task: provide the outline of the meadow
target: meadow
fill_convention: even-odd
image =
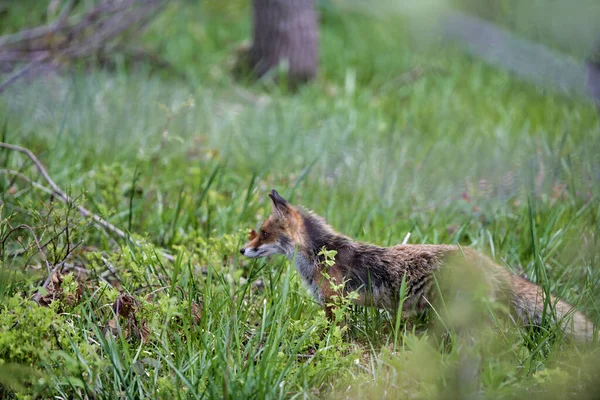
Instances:
[[[388,312],[347,305],[338,316],[342,323],[330,327],[323,312],[302,285],[293,265],[281,256],[258,260],[243,259],[238,250],[271,210],[267,193],[274,188],[294,204],[301,204],[324,216],[335,229],[362,241],[383,245],[400,244],[410,232],[409,243],[459,243],[490,255],[498,263],[570,302],[596,322],[600,319],[600,117],[589,102],[539,88],[467,56],[461,49],[420,38],[402,16],[376,16],[328,8],[321,11],[319,79],[293,92],[269,83],[237,82],[230,73],[234,49],[250,35],[249,7],[246,3],[192,2],[172,2],[139,40],[169,61],[177,73],[119,59],[110,69],[84,67],[15,85],[0,96],[0,140],[30,149],[46,167],[52,179],[78,203],[127,232],[126,240],[107,233],[89,218],[6,170],[16,171],[45,186],[39,172],[25,156],[0,148],[0,398],[479,398],[596,398],[600,355],[596,346],[571,344],[550,323],[533,332],[514,323],[484,324],[476,341],[465,340],[450,329],[451,346],[444,344],[428,315],[414,324],[395,324]],[[63,274],[45,289],[39,289],[52,266],[63,262]],[[40,292],[43,307],[31,300]]]

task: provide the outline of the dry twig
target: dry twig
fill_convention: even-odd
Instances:
[[[47,193],[55,196],[64,203],[76,207],[81,214],[85,217],[90,218],[98,225],[108,232],[116,235],[125,240],[128,236],[125,232],[109,222],[80,205],[74,202],[72,198],[65,193],[52,179],[44,166],[34,154],[27,148],[6,143],[0,141],[0,148],[4,148],[25,154],[33,163],[44,179],[50,185],[50,189],[34,182],[23,174],[16,171],[8,170],[0,170],[0,173],[5,172],[21,178],[29,182],[35,187]],[[167,253],[159,252],[166,260],[173,262],[175,257]],[[138,245],[140,243],[133,241]]]
[[[31,234],[38,250],[41,256],[44,261],[49,273],[51,271],[51,267],[49,262],[46,257],[42,249],[46,246],[41,246],[38,238],[35,232],[32,227],[26,224],[21,224],[11,229],[4,237],[1,242],[3,250],[5,243],[11,234],[16,231],[22,229],[28,230]]]
[[[8,86],[24,76],[31,70],[35,67],[39,65],[43,59],[42,57],[41,61],[35,60],[32,61],[11,75],[5,81],[0,84],[0,93],[2,93]]]

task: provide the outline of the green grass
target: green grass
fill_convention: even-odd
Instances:
[[[39,156],[56,182],[87,207],[130,233],[144,244],[112,238],[73,211],[22,181],[0,176],[1,200],[0,350],[0,394],[10,397],[25,393],[70,398],[323,397],[330,398],[465,397],[480,393],[486,398],[593,396],[599,356],[595,348],[570,346],[550,325],[533,334],[508,322],[478,334],[474,345],[452,330],[450,347],[441,347],[438,329],[422,323],[414,333],[402,322],[398,333],[386,313],[349,306],[346,326],[329,328],[321,308],[310,298],[289,261],[279,258],[252,261],[238,256],[247,228],[255,228],[271,210],[267,193],[273,187],[295,204],[302,204],[325,216],[335,228],[355,238],[383,245],[399,244],[410,231],[410,243],[459,243],[491,255],[500,264],[543,285],[554,294],[571,302],[597,322],[600,318],[599,263],[600,215],[600,121],[593,106],[533,87],[468,58],[456,49],[419,45],[401,17],[382,20],[329,10],[322,17],[320,75],[317,81],[292,94],[267,85],[243,85],[232,80],[226,67],[234,47],[249,34],[248,6],[222,8],[216,3],[179,2],[172,4],[143,38],[149,48],[156,48],[189,78],[186,82],[147,66],[85,71],[13,87],[0,98],[0,124],[5,141],[26,146]],[[59,261],[79,241],[68,263],[90,271],[79,297],[73,276],[65,275],[60,298],[43,308],[29,301],[48,273],[28,231],[8,232],[20,224],[32,225],[52,264]],[[38,181],[39,175],[23,157],[0,150],[0,168],[18,170]],[[112,306],[121,291],[136,297],[135,318],[115,317]],[[409,84],[398,77],[415,68],[425,68],[423,77]],[[155,256],[162,248],[178,257],[173,264]],[[115,336],[107,326],[111,319],[123,326]],[[106,272],[112,265],[120,279]]]

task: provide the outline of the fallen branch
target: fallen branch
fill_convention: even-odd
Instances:
[[[112,0],[102,0],[94,7],[82,13],[76,13],[71,0],[66,4],[57,19],[48,25],[27,29],[11,34],[0,36],[0,61],[8,65],[10,69],[18,70],[0,85],[0,93],[17,80],[35,74],[34,67],[60,67],[69,62],[91,59],[96,60],[100,53],[113,54],[112,49],[123,42],[128,42],[126,34],[135,30],[142,30],[163,8],[168,2],[164,0],[124,0],[116,2]],[[151,59],[155,65],[163,67],[169,65],[157,56],[136,52],[133,57]],[[24,67],[17,69],[21,63],[26,63]]]
[[[67,5],[55,21],[47,25],[37,27],[20,31],[13,34],[6,35],[0,39],[0,47],[25,41],[29,41],[55,32],[64,26],[67,20],[73,4],[67,4]]]
[[[27,181],[34,187],[38,188],[46,193],[54,196],[67,205],[74,206],[84,217],[91,218],[96,224],[103,228],[106,232],[114,234],[125,240],[129,236],[124,231],[97,215],[93,213],[84,207],[78,204],[57,185],[50,176],[44,166],[34,154],[27,148],[6,143],[0,141],[0,148],[4,148],[25,154],[33,163],[44,179],[50,185],[50,189],[33,181],[20,172],[9,170],[0,170],[0,173],[4,172],[18,177]],[[167,253],[159,252],[166,260],[173,262],[175,257]],[[138,241],[134,241],[135,245],[140,245]]]
[[[5,81],[0,84],[0,95],[8,86],[24,76],[34,67],[40,64],[41,61],[33,60],[26,65],[22,68],[11,75]]]

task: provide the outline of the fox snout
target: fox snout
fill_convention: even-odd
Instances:
[[[240,253],[244,256],[251,258],[260,257],[262,252],[258,250],[260,249],[259,248],[253,247],[244,247],[240,249]]]
[[[240,253],[245,256],[251,258],[256,258],[269,256],[274,254],[278,254],[279,252],[276,246],[268,244],[264,244],[257,247],[251,247],[251,246],[240,249]]]
[[[258,236],[257,232],[253,229],[248,232],[248,236],[249,242],[245,246],[240,249],[240,252],[242,255],[251,257],[251,255],[250,254],[246,254],[246,250],[251,248],[254,247],[254,252],[258,251],[257,250],[256,246],[252,246],[253,242],[255,242]]]
[[[244,256],[250,257],[254,257],[252,256],[257,253],[258,250],[259,249],[253,246],[252,247],[252,242],[250,242],[240,249],[240,253]]]
[[[277,254],[286,254],[284,250],[278,240],[270,241],[265,241],[263,237],[262,240],[254,230],[249,233],[249,238],[250,240],[244,247],[240,249],[240,253],[245,257],[254,258],[265,257]]]

